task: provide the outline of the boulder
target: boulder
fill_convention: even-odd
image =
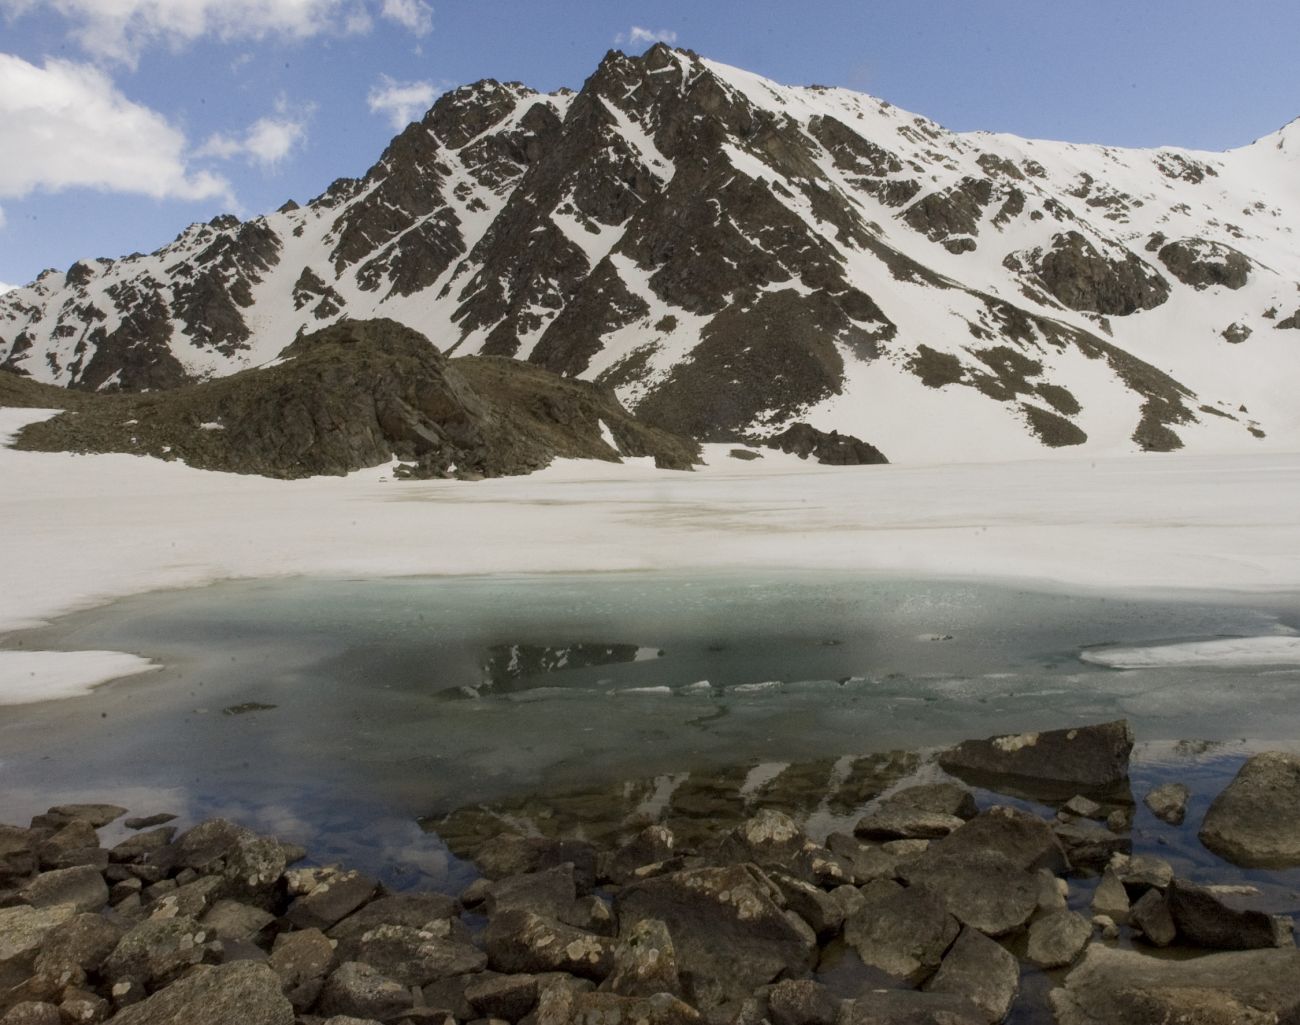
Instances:
[[[166,826],[132,835],[111,849],[109,853],[110,861],[114,863],[129,863],[144,859],[153,853],[167,847],[173,840],[177,831],[175,827]]]
[[[166,985],[192,966],[219,961],[219,952],[212,945],[216,938],[191,918],[184,917],[149,919],[139,923],[125,933],[103,965],[103,974],[111,980],[132,979],[154,988]]]
[[[1170,1025],[1260,1025],[1300,1020],[1300,952],[1291,949],[1210,954],[1189,960],[1169,960],[1093,943],[1078,966],[1069,973],[1064,986],[1053,990],[1050,997],[1058,1025]]]
[[[274,916],[262,909],[230,900],[218,900],[201,917],[200,924],[224,941],[255,941],[274,920]]]
[[[67,972],[71,969],[88,973],[98,972],[108,957],[116,947],[125,931],[121,926],[99,915],[86,913],[67,920],[54,927],[46,934],[35,962],[35,972],[40,975],[53,976]]]
[[[1061,909],[1034,921],[1029,927],[1027,951],[1027,960],[1041,968],[1058,968],[1073,963],[1087,946],[1093,931],[1091,922],[1078,913]]]
[[[1037,910],[1039,886],[1034,874],[1022,869],[996,850],[927,854],[900,869],[900,874],[912,887],[923,886],[936,895],[946,910],[964,925],[972,926],[992,936],[1000,936],[1021,928]]]
[[[800,976],[812,966],[816,948],[814,932],[796,916],[787,915],[776,903],[773,886],[758,870],[742,866],[699,868],[660,876],[626,886],[615,896],[616,913],[624,931],[646,918],[664,921],[673,942],[684,982],[700,1007],[712,1007],[729,1000],[747,998],[754,989],[781,976]]]
[[[296,1012],[302,1013],[315,1003],[335,962],[334,949],[328,938],[320,930],[311,929],[284,933],[277,937],[268,964],[280,979],[282,990]]]
[[[1220,899],[1212,890],[1180,880],[1173,880],[1166,893],[1169,911],[1179,936],[1186,942],[1199,946],[1222,950],[1245,950],[1287,946],[1294,946],[1293,923],[1289,917],[1272,915],[1256,910],[1233,908]]]
[[[967,822],[948,836],[932,843],[916,860],[958,857],[986,852],[996,852],[1020,868],[1030,872],[1045,867],[1054,872],[1063,872],[1069,868],[1069,861],[1061,844],[1049,823],[1028,812],[1005,806],[995,806]]]
[[[46,872],[35,877],[19,894],[23,900],[35,907],[46,907],[69,904],[75,906],[79,912],[91,912],[100,910],[108,903],[109,889],[100,872],[89,865]]]
[[[751,862],[764,867],[789,869],[797,855],[801,852],[808,838],[788,815],[773,809],[764,809],[755,816],[733,829],[722,841],[716,853],[717,861],[738,863]]]
[[[353,913],[373,897],[378,887],[377,881],[358,872],[351,871],[342,873],[318,885],[308,893],[298,897],[288,907],[285,916],[293,926],[300,929],[315,928],[326,930]]]
[[[1127,779],[1133,736],[1126,719],[1113,722],[1067,729],[999,736],[981,740],[968,740],[940,754],[939,763],[948,772],[968,782],[995,788],[1008,783],[1017,793],[1046,798],[1066,798],[1078,793],[1097,795],[1112,791]]]
[[[768,995],[769,1019],[773,1025],[835,1025],[839,1012],[839,1003],[825,986],[811,979],[782,980],[773,987]]]
[[[965,999],[980,1009],[989,1023],[999,1023],[1007,1016],[1019,989],[1020,968],[1016,958],[999,944],[968,926],[963,928],[955,943],[945,956],[938,971],[925,985],[926,992],[947,994]]]
[[[99,844],[98,834],[88,822],[78,819],[73,819],[52,834],[38,841],[36,847],[37,860],[40,868],[59,868],[61,860],[75,852],[98,848]]]
[[[594,884],[596,873],[596,851],[593,845],[584,841],[521,836],[516,834],[502,833],[484,843],[474,854],[474,862],[488,879],[495,880],[515,875],[543,870],[568,862],[574,865],[575,882],[580,893],[587,893]]]
[[[539,999],[535,1025],[596,1025],[603,1023],[629,1022],[638,1025],[699,1025],[702,1019],[698,1011],[670,994],[662,993],[646,997],[626,997],[607,992],[580,992],[559,983],[546,988]]]
[[[169,813],[158,813],[147,816],[135,817],[125,819],[123,824],[127,829],[136,830],[147,829],[151,827],[160,826],[175,820],[177,815]]]
[[[14,826],[0,824],[0,885],[24,878],[32,873],[36,867],[36,859],[35,848],[39,837],[30,830]]]
[[[642,919],[626,929],[614,947],[612,971],[599,988],[625,996],[649,996],[659,992],[665,992],[680,996],[682,992],[675,947],[666,925],[661,921],[654,919]]]
[[[1178,934],[1165,895],[1160,891],[1150,888],[1132,907],[1130,914],[1130,922],[1141,932],[1148,942],[1157,947],[1165,947],[1172,943]]]
[[[1159,819],[1173,825],[1182,825],[1191,791],[1186,785],[1174,782],[1161,785],[1150,792],[1144,797],[1144,802],[1150,811]]]
[[[12,1006],[0,1019],[0,1025],[64,1025],[59,1007],[51,1003],[40,1001],[23,1001]]]
[[[61,829],[74,821],[84,822],[95,828],[106,826],[127,813],[127,809],[112,804],[69,804],[52,807],[44,814],[33,817],[32,828]]]
[[[861,885],[876,879],[890,879],[894,877],[899,858],[878,846],[864,843],[846,833],[832,833],[826,840],[827,848],[847,863],[854,882]]]
[[[75,917],[78,912],[74,905],[58,905],[53,907],[37,908],[26,906],[0,909],[0,970],[8,968],[22,968],[31,965],[49,933],[57,926]]]
[[[604,980],[613,967],[613,947],[606,939],[525,910],[508,910],[491,919],[483,935],[488,964],[496,971],[507,973],[565,972],[596,981]]]
[[[838,932],[846,916],[842,906],[831,894],[815,885],[782,873],[772,873],[771,880],[778,888],[788,908],[803,919],[818,937],[827,938]]]
[[[1114,832],[1098,823],[1083,819],[1078,819],[1055,825],[1054,831],[1066,853],[1071,865],[1076,868],[1101,868],[1108,864],[1115,854],[1126,854],[1132,850],[1132,838]]]
[[[341,942],[349,940],[378,925],[404,925],[422,929],[430,929],[437,923],[455,920],[459,914],[460,906],[456,899],[440,893],[403,893],[380,898],[369,902],[328,929],[327,936]]]
[[[1091,906],[1095,913],[1104,915],[1117,922],[1127,921],[1131,904],[1127,891],[1113,869],[1107,868],[1092,897]]]
[[[956,783],[942,782],[938,783],[913,785],[894,792],[882,800],[882,804],[893,804],[920,809],[938,814],[954,816],[968,820],[978,814],[978,808],[973,794],[966,788]]]
[[[355,962],[346,962],[338,967],[329,977],[323,988],[316,1013],[323,1015],[346,1015],[366,1019],[385,1019],[394,1018],[413,1007],[414,1000],[410,990],[368,965]]]
[[[509,1022],[517,1022],[531,1011],[537,1003],[539,988],[537,976],[522,974],[518,975],[483,975],[472,980],[465,986],[465,998],[477,1017]]]
[[[522,909],[544,916],[559,919],[573,911],[577,896],[573,864],[566,863],[545,870],[508,876],[492,883],[483,902],[484,913],[490,917],[507,910]]]
[[[295,1018],[290,1002],[281,994],[279,981],[273,972],[264,965],[244,961],[196,971],[141,1002],[122,1010],[112,1019],[113,1025],[232,1025],[293,1025]]]
[[[435,931],[400,925],[379,925],[340,945],[339,956],[351,961],[359,961],[375,968],[387,977],[407,986],[422,986],[441,978],[480,971],[487,966],[488,956],[474,946],[450,937],[449,923],[444,923],[441,930]]]
[[[860,819],[854,828],[854,834],[859,838],[882,841],[900,839],[935,838],[944,837],[963,824],[964,820],[954,815],[934,812],[897,803],[890,803],[881,805]]]
[[[841,1025],[989,1025],[986,1012],[961,996],[948,993],[887,990],[875,990],[862,995],[848,1004],[840,1019]]]
[[[913,985],[918,984],[934,972],[960,931],[959,923],[947,910],[938,896],[921,886],[913,886],[871,902],[846,921],[844,931],[845,942],[854,949],[865,964]]]
[[[1152,888],[1164,890],[1173,879],[1173,868],[1167,861],[1152,855],[1114,856],[1108,866],[1124,886],[1131,896],[1140,896]]]
[[[676,840],[672,830],[665,826],[654,824],[647,827],[612,853],[604,873],[610,881],[620,884],[626,883],[632,879],[636,870],[645,866],[665,861],[673,856]]]
[[[1211,850],[1236,864],[1252,867],[1284,868],[1300,865],[1300,756],[1277,752],[1266,752],[1253,757],[1244,764],[1231,784],[1215,799],[1206,815],[1199,834],[1202,843]]]

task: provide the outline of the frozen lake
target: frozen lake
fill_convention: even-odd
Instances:
[[[8,640],[8,646],[129,651],[163,662],[163,670],[122,680],[72,700],[6,708],[0,729],[0,821],[19,821],[61,800],[111,800],[142,814],[167,809],[191,820],[222,813],[304,843],[315,855],[382,869],[393,882],[448,885],[459,870],[418,826],[463,806],[691,773],[740,772],[736,786],[754,794],[789,765],[827,765],[844,777],[854,756],[930,748],[970,737],[1128,717],[1142,743],[1136,758],[1152,766],[1219,756],[1227,774],[1250,746],[1295,747],[1300,737],[1300,663],[1290,642],[1300,630],[1300,601],[1295,596],[1105,597],[963,583],[889,581],[853,573],[682,573],[230,583],[133,597]],[[1209,741],[1226,747],[1177,745],[1179,740]]]

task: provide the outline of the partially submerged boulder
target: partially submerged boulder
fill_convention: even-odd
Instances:
[[[1206,815],[1199,834],[1202,843],[1212,851],[1237,864],[1250,867],[1282,868],[1300,865],[1300,756],[1279,752],[1265,752],[1251,758],[1244,764],[1231,784],[1215,799]]]
[[[1112,722],[1066,729],[998,736],[980,740],[967,740],[940,754],[939,763],[946,771],[970,783],[1041,798],[1068,798],[1078,793],[1098,796],[1112,792],[1127,780],[1134,737],[1126,719]]]

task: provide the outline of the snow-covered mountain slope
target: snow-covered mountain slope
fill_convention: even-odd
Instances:
[[[363,179],[342,179],[316,200],[243,223],[230,216],[191,227],[158,253],[78,263],[0,298],[0,364],[43,381],[81,388],[160,388],[268,362],[297,334],[343,317],[391,316],[430,336],[445,351],[515,356],[563,373],[607,382],[645,420],[707,439],[778,431],[796,419],[866,438],[896,461],[1022,457],[1069,445],[1087,453],[1181,448],[1252,451],[1300,445],[1300,121],[1247,147],[1223,153],[1115,149],[978,133],[959,134],[863,94],[814,86],[795,89],[661,45],[636,58],[611,52],[580,91],[541,95],[515,83],[482,82],[453,91],[396,138]]]

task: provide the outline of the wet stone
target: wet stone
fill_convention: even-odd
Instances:
[[[329,977],[323,989],[318,1006],[318,1013],[328,1016],[345,1015],[367,1019],[386,1019],[393,1018],[412,1007],[414,1003],[411,990],[367,965],[355,962],[347,962],[338,967]]]
[[[1165,947],[1172,943],[1178,934],[1164,894],[1157,890],[1150,888],[1133,906],[1130,913],[1130,921],[1143,935],[1148,942],[1157,947]]]
[[[1248,909],[1242,910],[1231,907],[1210,890],[1176,879],[1165,892],[1170,914],[1179,935],[1185,942],[1204,947],[1222,950],[1242,950],[1294,946],[1293,924],[1290,918]]]
[[[856,951],[863,962],[901,980],[914,984],[921,982],[938,968],[944,954],[957,936],[960,928],[959,924],[936,895],[919,886],[899,891],[871,902],[845,922],[844,940]]]
[[[1027,957],[1030,962],[1042,968],[1055,968],[1071,964],[1083,952],[1092,935],[1092,924],[1088,919],[1073,911],[1060,910],[1034,921],[1029,927]]]
[[[938,972],[924,985],[927,992],[949,994],[967,999],[984,1013],[988,1022],[1000,1022],[1006,1017],[1019,990],[1020,969],[1016,958],[1000,945],[975,929],[964,927],[955,943],[944,957]]]
[[[1190,794],[1189,788],[1183,784],[1174,782],[1159,786],[1145,796],[1144,803],[1155,816],[1165,822],[1174,825],[1179,825],[1183,823]]]
[[[89,865],[41,873],[20,891],[20,897],[34,907],[47,907],[70,904],[82,912],[98,911],[108,903],[109,889],[99,871]]]
[[[285,916],[291,924],[300,929],[315,928],[326,930],[357,910],[373,896],[378,886],[376,881],[358,872],[347,872],[327,882],[322,883],[310,892],[298,898],[290,904]]]

